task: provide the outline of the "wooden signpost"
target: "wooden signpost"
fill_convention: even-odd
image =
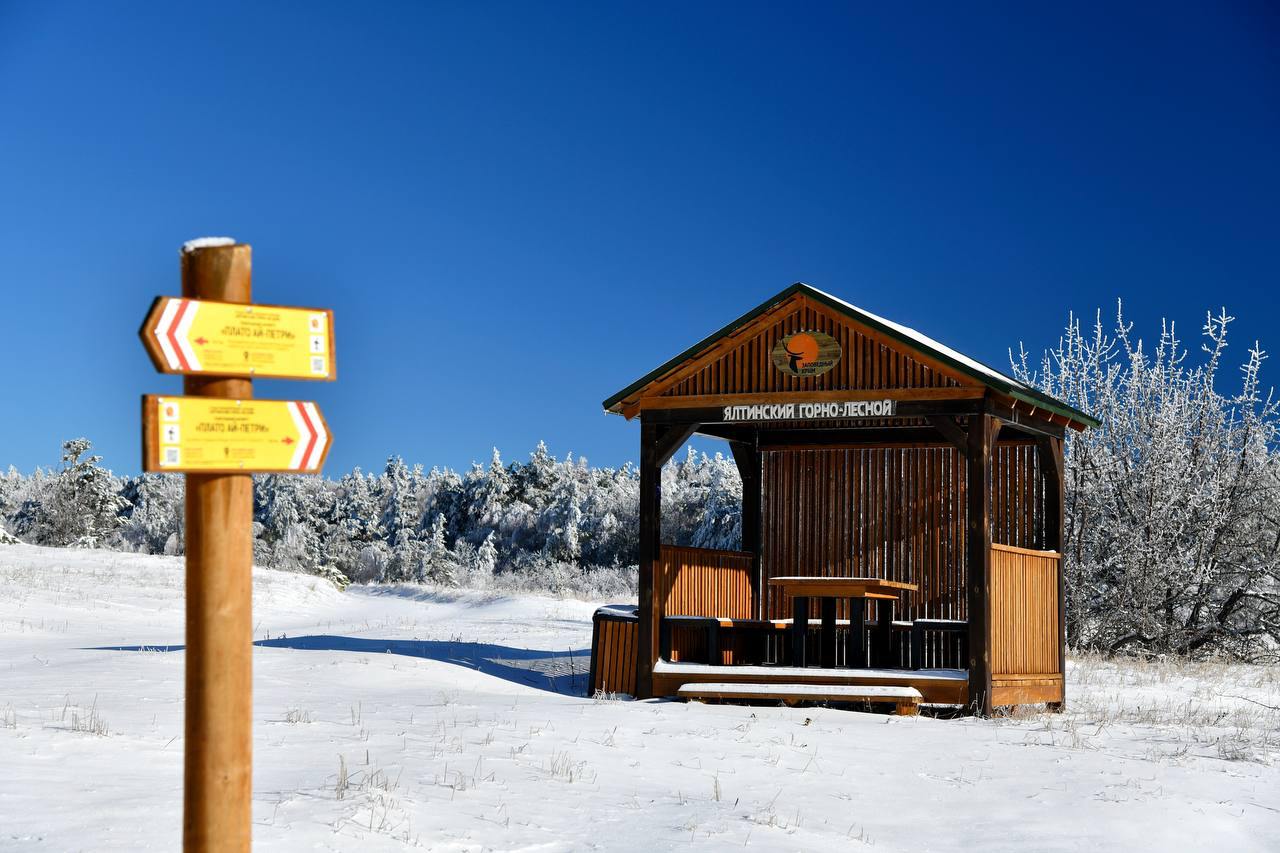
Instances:
[[[251,376],[334,380],[333,313],[320,309],[251,305],[251,247],[243,244],[197,241],[184,247],[182,258],[182,299],[162,297],[155,301],[139,334],[159,372],[184,374],[184,396],[143,396],[143,469],[149,472],[186,473],[186,674],[183,850],[193,853],[251,849],[252,745],[252,524],[254,472],[318,473],[331,442],[328,427],[314,402],[253,400]]]

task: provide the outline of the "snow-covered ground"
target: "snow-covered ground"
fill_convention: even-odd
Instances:
[[[1273,706],[1280,705],[1280,674],[1260,667],[1077,662],[1070,673],[1071,710],[1065,715],[1027,714],[1004,720],[904,718],[813,708],[742,707],[582,699],[593,604],[540,597],[498,598],[406,588],[355,588],[342,592],[310,577],[260,570],[255,579],[255,721],[254,835],[257,850],[501,850],[664,849],[680,845],[787,850],[1280,850],[1280,734]],[[175,849],[181,836],[183,571],[180,559],[8,545],[0,554],[0,848],[45,851]]]

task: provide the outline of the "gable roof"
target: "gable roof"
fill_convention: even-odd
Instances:
[[[1086,413],[1048,395],[1038,389],[959,352],[922,333],[874,314],[836,297],[803,283],[797,282],[616,393],[602,403],[606,412],[621,413],[623,401],[685,363],[695,358],[717,342],[766,312],[798,295],[802,295],[855,322],[863,325],[914,350],[924,353],[957,372],[993,390],[1091,427],[1099,426],[1101,422]]]

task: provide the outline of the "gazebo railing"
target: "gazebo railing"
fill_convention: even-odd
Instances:
[[[1059,578],[1061,558],[1057,552],[1034,550],[992,543],[990,556],[992,700],[995,705],[1062,701],[1063,679],[1061,655],[1061,617],[1059,611]]]
[[[655,636],[661,631],[661,620],[667,616],[694,616],[741,620],[750,619],[754,613],[754,600],[750,576],[754,555],[746,552],[663,545],[654,568]],[[695,628],[675,627],[671,630],[676,658],[702,657],[706,653],[704,633]],[[734,663],[735,644],[727,641],[717,653],[720,663]]]

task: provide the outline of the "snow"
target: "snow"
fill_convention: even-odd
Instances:
[[[711,665],[665,661],[661,660],[654,665],[654,672],[661,674],[682,675],[717,675],[724,673],[724,667]],[[734,673],[742,675],[770,675],[780,678],[795,678],[815,674],[813,669],[771,666],[734,666]],[[912,677],[919,680],[962,681],[968,678],[963,671],[944,669],[922,669],[912,672]],[[875,669],[860,669],[856,671],[856,677],[869,678],[891,678],[902,674],[898,671]]]
[[[227,237],[200,237],[185,242],[182,247],[182,252],[187,253],[204,248],[218,247],[236,245],[235,239]]]
[[[261,569],[255,572],[255,654],[254,833],[256,850],[660,850],[691,843],[702,849],[937,851],[1280,849],[1280,752],[1276,715],[1263,707],[1280,705],[1280,685],[1275,670],[1218,664],[1184,668],[1077,660],[1069,673],[1070,711],[995,720],[895,717],[835,710],[583,698],[593,602],[455,592],[417,586],[335,588],[313,577]],[[15,545],[0,551],[0,848],[42,851],[176,850],[181,827],[183,620],[182,563],[175,558]]]
[[[622,604],[609,604],[600,606],[597,611],[602,614],[624,618],[638,617],[638,605]]]

